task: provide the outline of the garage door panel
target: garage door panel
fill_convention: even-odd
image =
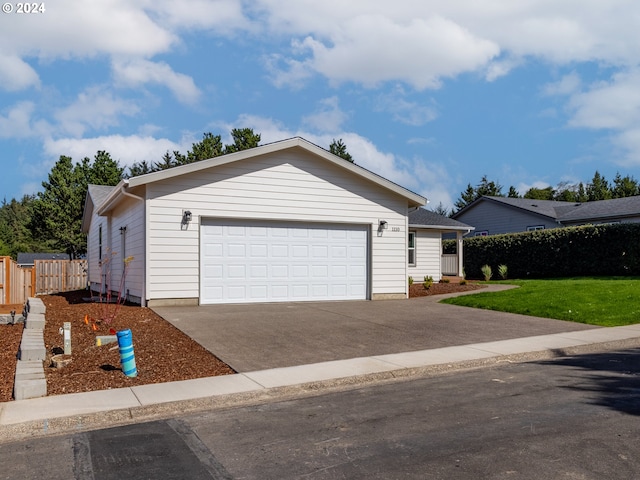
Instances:
[[[309,224],[285,224],[274,222],[246,222],[222,220],[204,220],[201,229],[202,256],[201,303],[229,303],[346,299],[366,299],[368,294],[367,267],[368,226]]]

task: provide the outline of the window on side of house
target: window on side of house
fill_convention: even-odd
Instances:
[[[535,226],[529,226],[527,227],[527,231],[531,231],[544,230],[545,228],[545,226],[543,225],[537,225]]]
[[[474,236],[488,236],[488,231],[486,230],[482,231],[478,231],[474,233]]]
[[[408,232],[408,266],[416,266],[416,253],[415,244],[416,232]]]
[[[98,258],[100,262],[102,259],[102,225],[99,225],[98,236]]]

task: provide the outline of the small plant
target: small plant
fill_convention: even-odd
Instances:
[[[481,267],[481,271],[484,277],[485,282],[486,281],[489,281],[492,277],[493,274],[492,271],[491,267],[487,264],[486,264]]]
[[[440,279],[439,282],[440,283],[446,284],[450,283],[450,279],[448,278],[444,278],[444,277]]]
[[[127,300],[122,296],[127,274],[131,263],[135,257],[131,256],[124,259],[122,269],[121,276],[116,298],[113,298],[112,290],[108,287],[111,279],[111,265],[112,259],[116,257],[116,252],[110,252],[111,256],[107,255],[101,264],[101,277],[108,282],[104,285],[105,293],[101,287],[99,298],[101,305],[100,320],[106,324],[110,324],[116,317],[121,305]],[[91,326],[96,330],[95,323]]]
[[[433,284],[433,280],[432,276],[425,276],[424,278],[423,285],[425,289],[426,290],[430,289],[430,288]]]
[[[467,284],[467,280],[463,278],[464,279],[460,280],[459,284],[461,285],[465,285]]]
[[[502,280],[506,280],[507,278],[508,273],[508,269],[507,265],[503,264],[502,264],[498,266],[498,272]]]
[[[408,282],[409,286],[413,285],[414,281],[413,277],[411,276],[408,277]]]

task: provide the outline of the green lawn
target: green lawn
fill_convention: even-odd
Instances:
[[[442,303],[509,312],[603,326],[619,326],[640,323],[640,277],[607,277],[605,278],[580,278],[533,280],[514,280],[502,282],[492,282],[517,285],[521,287],[502,292],[473,294],[443,300]]]

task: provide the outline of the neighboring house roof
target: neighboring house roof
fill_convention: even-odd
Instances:
[[[87,233],[89,229],[89,225],[94,209],[103,203],[105,199],[109,196],[116,187],[90,184],[86,195],[85,203],[82,222],[81,231]]]
[[[548,200],[542,200],[519,198],[515,198],[491,196],[482,196],[453,215],[453,218],[456,218],[465,212],[473,208],[480,202],[494,202],[505,205],[549,218],[553,220],[558,220],[560,214],[580,204],[579,203]]]
[[[633,196],[624,198],[587,202],[578,204],[572,209],[560,216],[559,220],[564,223],[591,221],[601,221],[614,218],[635,217],[640,216],[640,196]]]
[[[453,215],[455,219],[482,202],[493,202],[543,216],[560,223],[575,223],[595,221],[603,221],[627,217],[640,217],[640,196],[635,196],[615,199],[585,202],[568,202],[549,200],[543,200],[489,196],[482,196]]]
[[[453,219],[422,208],[419,208],[409,213],[409,226],[416,228],[438,228],[444,230],[453,230],[470,231],[475,229],[473,227]]]
[[[35,262],[35,260],[69,260],[70,256],[66,253],[18,253],[17,258],[17,264],[22,265],[33,265]]]
[[[409,207],[418,207],[426,204],[426,198],[376,174],[360,166],[345,160],[314,144],[300,137],[296,137],[280,141],[237,152],[160,171],[142,175],[121,181],[98,206],[97,213],[101,215],[107,212],[120,202],[126,194],[126,189],[201,171],[207,169],[263,155],[295,148],[302,149],[376,184],[406,198],[409,202]],[[88,213],[85,208],[85,217],[83,221],[83,228]]]

